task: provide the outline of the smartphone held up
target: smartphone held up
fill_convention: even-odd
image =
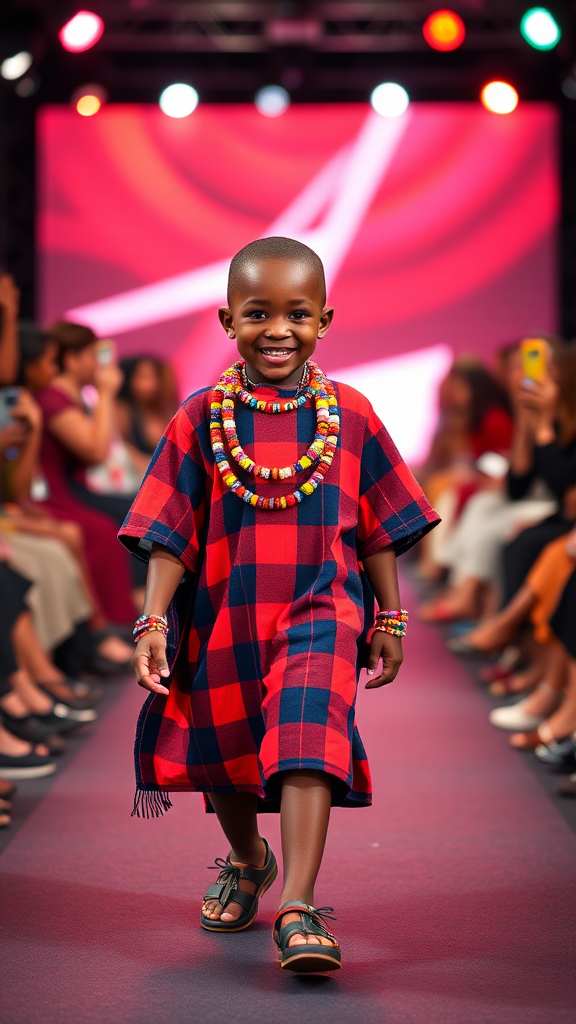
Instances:
[[[541,383],[547,378],[549,370],[550,347],[547,341],[541,338],[526,338],[521,342],[520,351],[523,377],[525,382],[536,382]]]

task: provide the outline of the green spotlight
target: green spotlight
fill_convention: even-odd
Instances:
[[[521,20],[520,27],[521,34],[530,45],[539,50],[552,50],[560,40],[561,34],[560,28],[552,14],[544,7],[535,7],[526,11]]]

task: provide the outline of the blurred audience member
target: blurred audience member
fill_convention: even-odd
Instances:
[[[454,524],[469,499],[485,482],[476,469],[476,460],[486,452],[508,453],[512,438],[512,420],[508,395],[496,380],[476,359],[464,357],[456,361],[440,387],[439,400],[440,411],[439,424],[427,462],[420,470],[419,476],[427,496],[442,517],[442,524],[421,543],[421,572],[424,577],[435,580],[442,576],[446,547]]]
[[[550,372],[542,382],[519,380],[515,397],[516,423],[507,492],[512,500],[524,499],[538,483],[543,483],[557,503],[557,511],[537,525],[523,531],[504,550],[504,603],[510,601],[524,581],[529,570],[545,545],[558,536],[567,533],[576,518],[576,511],[572,489],[576,482],[576,344],[573,343],[555,354]]]
[[[11,275],[0,272],[0,385],[8,385],[13,383],[16,377],[18,358],[17,324],[19,308],[19,292]]]
[[[128,447],[135,466],[141,475],[145,473],[150,459],[165,430],[166,425],[177,410],[177,402],[175,382],[171,369],[168,365],[151,356],[125,358],[119,363],[125,377],[117,401],[118,420],[122,436]]]
[[[562,504],[563,489],[560,485],[576,481],[576,346],[556,350],[547,379],[542,383],[525,381],[519,358],[507,360],[514,419],[509,471],[506,488],[504,478],[487,481],[482,490],[470,499],[438,556],[438,564],[449,571],[448,588],[439,597],[421,607],[420,614],[425,621],[447,621],[477,617],[479,613],[494,611],[500,600],[508,601],[518,588],[545,541],[567,531],[572,520]],[[523,553],[528,546],[533,552],[527,560]],[[504,547],[519,532],[518,541]],[[538,443],[536,437],[548,439],[546,444]],[[533,531],[523,529],[535,523]]]
[[[114,400],[122,382],[121,372],[116,365],[98,366],[96,351],[97,338],[88,327],[62,323],[49,332],[50,339],[57,341],[59,372],[53,382],[35,395],[43,414],[44,428],[40,453],[40,463],[47,487],[47,495],[40,504],[40,509],[56,519],[76,521],[81,528],[90,581],[102,618],[113,623],[126,624],[134,620],[135,608],[131,593],[130,568],[117,543],[117,524],[110,516],[89,506],[84,499],[84,475],[87,466],[101,462],[106,456],[114,428]],[[86,410],[82,396],[82,388],[90,383],[96,387],[99,400],[91,416]]]

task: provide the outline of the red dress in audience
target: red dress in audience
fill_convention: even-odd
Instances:
[[[48,486],[48,497],[41,504],[51,515],[60,520],[74,520],[82,529],[86,557],[94,591],[101,606],[100,610],[110,622],[121,624],[134,620],[135,610],[131,595],[131,579],[127,555],[117,540],[118,527],[112,518],[84,504],[71,491],[68,483],[72,478],[81,481],[85,468],[84,464],[63,446],[50,430],[50,422],[53,417],[67,408],[76,407],[74,400],[53,384],[35,396],[43,412],[44,424],[40,456],[42,470]]]
[[[507,454],[511,448],[513,431],[513,421],[509,412],[501,407],[493,406],[484,413],[478,430],[471,435],[471,445],[473,453],[476,458],[486,452],[494,452]]]

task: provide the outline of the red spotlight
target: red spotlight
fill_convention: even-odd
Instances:
[[[424,38],[431,48],[446,52],[456,49],[463,43],[466,32],[464,23],[458,14],[448,9],[444,9],[433,12],[424,22],[423,29]]]
[[[82,52],[92,47],[102,36],[104,29],[104,22],[97,14],[82,9],[74,15],[61,29],[59,33],[59,39],[63,47],[70,52]]]

